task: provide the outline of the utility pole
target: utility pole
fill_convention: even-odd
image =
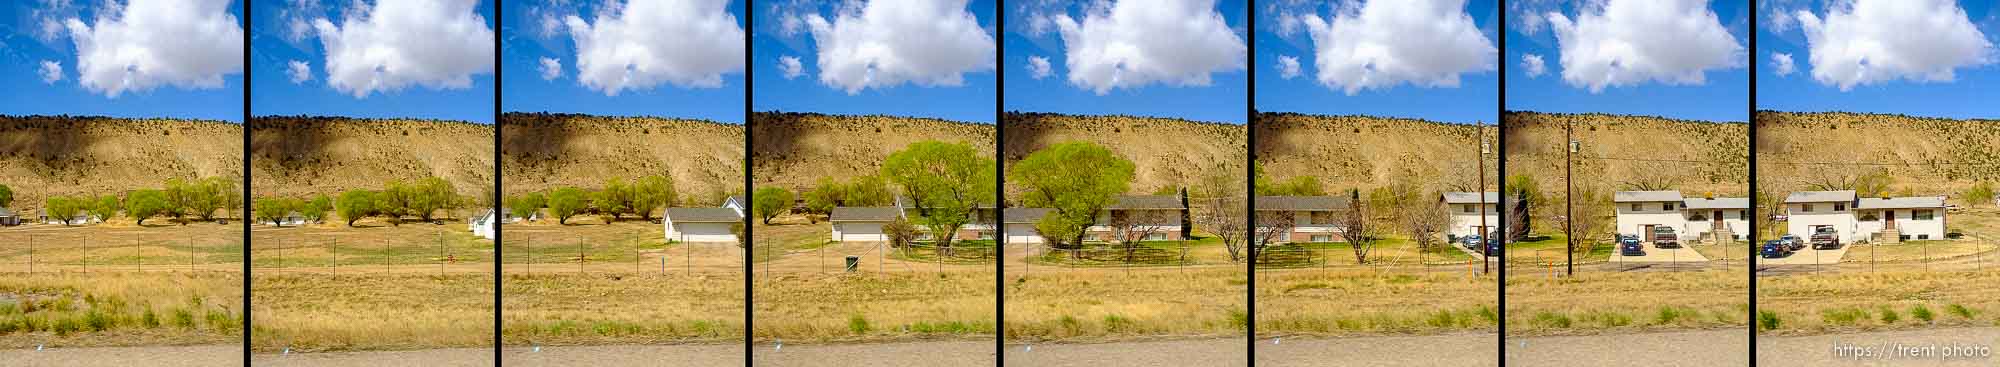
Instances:
[[[1489,153],[1490,144],[1485,138],[1483,122],[1476,122],[1476,131],[1479,142],[1477,158],[1478,164],[1478,189],[1476,193],[1479,197],[1479,215],[1480,223],[1477,236],[1482,240],[1477,245],[1480,249],[1482,268],[1482,273],[1491,273],[1491,260],[1490,247],[1484,242],[1491,239],[1485,237],[1490,235],[1486,218],[1487,205],[1484,201],[1485,186],[1484,175],[1484,157]]]
[[[1566,242],[1566,276],[1574,276],[1574,249],[1576,241],[1573,231],[1573,221],[1574,217],[1573,208],[1573,178],[1571,173],[1572,155],[1578,151],[1579,144],[1573,137],[1573,122],[1565,122],[1565,138],[1567,145],[1565,152],[1565,175],[1564,180],[1566,189],[1565,200],[1565,218],[1564,222]]]

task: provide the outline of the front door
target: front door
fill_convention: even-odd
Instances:
[[[1642,231],[1638,235],[1641,241],[1648,242],[1652,242],[1655,225],[1642,225]]]
[[[1713,210],[1712,215],[1713,227],[1718,230],[1723,228],[1724,224],[1723,211],[1719,210]]]
[[[1884,212],[1883,222],[1884,220],[1884,229],[1895,229],[1896,211],[1892,210]]]

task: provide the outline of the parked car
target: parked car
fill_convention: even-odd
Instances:
[[[1645,256],[1643,244],[1636,236],[1621,236],[1619,243],[1620,247],[1621,255],[1626,256]]]
[[[1653,230],[1651,237],[1652,241],[1657,248],[1679,248],[1678,237],[1673,227],[1657,226]]]
[[[1760,253],[1764,258],[1780,258],[1789,256],[1794,253],[1794,249],[1781,240],[1768,240],[1762,247]]]
[[[1827,226],[1816,227],[1814,233],[1810,235],[1810,241],[1813,249],[1835,249],[1841,246],[1838,233],[1833,227]]]
[[[1471,235],[1460,238],[1460,245],[1469,250],[1476,250],[1479,244],[1484,242],[1479,235]]]
[[[1486,240],[1485,257],[1498,257],[1502,254],[1501,245],[1501,241],[1497,238],[1490,238]]]
[[[1794,251],[1803,249],[1806,245],[1804,240],[1796,235],[1787,234],[1780,237],[1778,240],[1783,242],[1786,247]]]

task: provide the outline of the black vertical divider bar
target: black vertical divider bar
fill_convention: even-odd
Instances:
[[[743,9],[745,27],[753,32],[744,32],[744,90],[745,96],[743,122],[744,135],[743,164],[743,192],[744,202],[739,204],[749,206],[755,202],[752,176],[751,149],[753,142],[751,120],[754,101],[752,77],[755,68],[750,67],[752,60],[752,36],[754,32],[754,8],[746,0]],[[743,228],[741,241],[743,254],[743,323],[744,363],[746,367],[752,366],[754,345],[754,317],[753,265],[754,231],[751,220],[754,215],[750,210],[745,210],[746,215],[741,219]]]
[[[1247,27],[1246,40],[1251,47],[1246,49],[1247,81],[1245,106],[1246,114],[1244,124],[1246,130],[1245,213],[1246,227],[1251,237],[1255,237],[1257,230],[1255,219],[1256,208],[1255,201],[1257,194],[1255,188],[1257,158],[1255,146],[1257,137],[1256,120],[1256,66],[1254,50],[1257,8],[1254,4],[1250,4],[1245,15]],[[1256,327],[1257,321],[1256,282],[1258,251],[1257,246],[1246,246],[1250,248],[1246,271],[1247,275],[1245,300],[1247,318],[1245,340],[1247,366],[1255,367],[1256,363],[1256,348],[1257,342]]]
[[[493,362],[495,366],[503,365],[503,330],[504,325],[503,314],[504,273],[502,272],[504,235],[501,223],[504,216],[501,211],[502,198],[504,193],[502,171],[503,126],[501,121],[504,101],[503,95],[504,69],[500,67],[503,43],[497,33],[494,39],[494,95],[492,128],[493,134],[493,188],[489,202],[492,220],[486,224],[493,227],[493,330]],[[503,29],[504,16],[500,16],[500,1],[495,1],[494,29],[499,30]]]
[[[251,366],[252,329],[251,324],[251,241],[250,224],[247,213],[251,205],[251,155],[249,150],[251,141],[251,71],[250,32],[242,32],[243,61],[244,68],[243,87],[242,143],[241,151],[242,157],[241,197],[244,205],[239,212],[239,223],[242,227],[242,274],[241,303],[242,315],[241,326],[242,366]],[[251,1],[246,0],[243,5],[241,18],[246,30],[252,23]]]
[[[1492,144],[1496,163],[1496,196],[1500,209],[1496,216],[1502,229],[1503,239],[1507,231],[1507,217],[1510,207],[1504,185],[1506,174],[1506,148],[1503,143],[1506,132],[1504,120],[1506,113],[1506,75],[1505,71],[1507,26],[1507,6],[1497,6],[1498,15],[1496,32],[1501,51],[1496,56],[1496,65],[1503,65],[1497,79],[1499,92],[1494,123],[1494,140]],[[1503,240],[1499,256],[1498,271],[1495,277],[1497,310],[1496,355],[1498,365],[1502,367],[1506,366],[1507,336],[1506,315],[1507,311],[1505,287],[1507,259],[1507,241]],[[1486,134],[1483,125],[1476,127],[1479,144],[1484,144]],[[1482,196],[1485,189],[1485,183],[1480,181],[1478,194]],[[1484,148],[1477,159],[1484,160]],[[1482,255],[1481,261],[1491,261],[1492,259]],[[1564,180],[1571,179],[1565,175]]]
[[[1000,244],[995,259],[995,338],[994,351],[996,367],[1005,366],[1005,344],[1006,340],[1005,325],[1005,260],[1007,248],[1007,236],[1005,230],[1005,186],[1004,151],[1006,136],[1003,126],[1005,114],[1004,91],[1004,82],[1005,67],[995,67],[995,116],[993,122],[995,133],[995,178],[994,227],[995,237]],[[996,43],[995,59],[997,64],[1004,64],[1005,46],[1005,7],[996,0],[994,12],[995,35],[1001,40]]]
[[[1749,201],[1746,222],[1750,224],[1749,233],[1746,237],[1749,241],[1744,255],[1746,272],[1748,308],[1746,323],[1749,342],[1745,346],[1748,352],[1748,360],[1753,367],[1757,362],[1757,299],[1756,258],[1754,254],[1760,243],[1758,207],[1757,164],[1755,157],[1757,142],[1757,124],[1756,119],[1757,101],[1756,76],[1757,66],[1755,61],[1757,18],[1757,7],[1751,5],[1749,19],[1749,49],[1753,52],[1747,61],[1749,73],[1749,99],[1747,109],[1748,137],[1749,135],[1748,151],[1744,153],[1748,169]]]

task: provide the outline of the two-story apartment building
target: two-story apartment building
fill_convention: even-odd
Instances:
[[[1642,238],[1650,238],[1656,227],[1668,227],[1673,229],[1677,235],[1686,233],[1686,219],[1683,210],[1684,198],[1678,191],[1620,191],[1614,193],[1614,200],[1616,219],[1616,230],[1618,234],[1638,236]]]
[[[1792,192],[1786,199],[1788,233],[1804,237],[1823,227],[1832,227],[1839,234],[1841,244],[1864,240],[1886,243],[1893,243],[1909,239],[1944,239],[1946,234],[1946,209],[1945,198],[1940,196],[1894,197],[1864,198],[1850,191],[1816,191]]]
[[[1145,241],[1169,241],[1181,239],[1184,214],[1188,210],[1177,195],[1120,195],[1112,204],[1105,207],[1098,215],[1095,223],[1086,229],[1086,240],[1117,242],[1117,225],[1131,223],[1145,226],[1147,232]]]
[[[1787,233],[1807,238],[1821,227],[1828,227],[1836,230],[1840,243],[1849,243],[1857,239],[1854,232],[1856,228],[1853,204],[1857,201],[1856,192],[1851,190],[1841,191],[1803,191],[1789,193],[1784,202],[1787,219]]]
[[[1257,224],[1259,228],[1255,234],[1261,236],[1267,233],[1276,237],[1270,240],[1274,243],[1307,242],[1335,242],[1344,240],[1340,235],[1336,211],[1348,208],[1350,199],[1331,196],[1258,196],[1256,200]],[[1280,228],[1272,224],[1288,222],[1291,230],[1274,233],[1269,233]]]
[[[1499,192],[1488,191],[1483,193],[1465,192],[1445,192],[1440,199],[1445,203],[1450,219],[1447,234],[1452,237],[1462,237],[1487,233],[1501,225],[1498,214]]]
[[[1686,220],[1684,235],[1693,238],[1708,238],[1711,234],[1732,240],[1746,240],[1753,229],[1749,221],[1749,198],[1686,198],[1682,205]]]

